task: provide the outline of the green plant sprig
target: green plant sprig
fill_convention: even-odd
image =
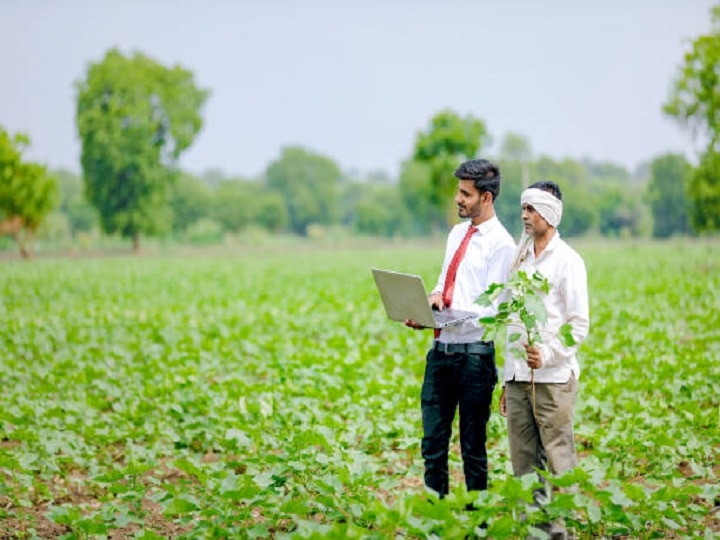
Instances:
[[[531,275],[521,270],[512,274],[506,284],[494,283],[475,301],[480,305],[487,307],[499,298],[504,297],[498,306],[498,310],[495,316],[481,318],[479,322],[484,325],[485,331],[484,339],[494,341],[501,329],[512,323],[520,322],[526,334],[527,341],[530,346],[543,342],[542,333],[556,335],[543,329],[540,326],[547,321],[547,314],[542,298],[549,293],[552,286],[546,277],[537,270]],[[561,326],[557,336],[565,346],[574,346],[576,342],[572,334],[572,328],[570,324],[566,323]],[[515,343],[523,336],[516,332],[508,335],[508,343]],[[512,352],[518,352],[524,356],[524,351],[518,348],[512,348]]]
[[[547,313],[542,299],[550,292],[551,285],[547,278],[537,271],[530,275],[523,271],[517,271],[511,275],[506,284],[493,283],[488,288],[475,302],[487,307],[504,294],[504,299],[500,303],[495,316],[481,318],[480,322],[485,326],[484,340],[494,340],[501,329],[511,323],[520,322],[524,328],[529,346],[544,342],[541,333],[550,333],[541,329],[540,325],[547,321]],[[571,332],[571,326],[567,323],[561,326],[558,337],[565,346],[573,346],[576,342]],[[531,392],[532,408],[534,416],[536,411],[535,398],[535,369],[531,369]],[[510,346],[509,351],[519,357],[526,357],[526,351],[517,346]],[[516,332],[508,335],[508,344],[517,343],[523,335]],[[536,415],[536,421],[540,422]]]

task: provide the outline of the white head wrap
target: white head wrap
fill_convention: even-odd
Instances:
[[[521,204],[527,204],[532,206],[542,218],[543,217],[552,227],[557,228],[560,223],[562,215],[562,201],[557,198],[550,192],[536,188],[530,188],[523,191],[521,195]]]
[[[560,223],[562,216],[562,201],[556,197],[550,192],[536,188],[528,188],[521,193],[521,204],[526,204],[532,206],[539,215],[553,227],[557,228]],[[523,231],[511,269],[512,272],[516,271],[526,256],[533,243],[533,236],[529,235]]]

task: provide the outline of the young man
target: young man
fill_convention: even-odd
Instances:
[[[542,343],[531,347],[524,343],[525,357],[514,356],[509,343],[504,369],[504,382],[500,402],[501,415],[506,416],[513,472],[517,476],[533,473],[536,468],[560,474],[576,466],[578,461],[574,443],[573,420],[580,369],[576,354],[578,346],[587,336],[589,328],[589,307],[586,268],[580,255],[561,239],[557,229],[562,216],[562,192],[554,182],[542,181],[531,185],[521,196],[524,231],[511,271],[522,270],[530,275],[537,271],[547,278],[552,287],[544,300],[548,320],[541,329]],[[569,348],[564,346],[558,337],[560,326],[570,323],[576,344]],[[549,494],[546,489],[539,493],[539,502],[546,500]],[[515,332],[508,328],[508,336]]]
[[[497,382],[494,343],[482,341],[485,329],[474,320],[437,331],[433,345],[426,355],[426,365],[421,395],[423,434],[421,449],[425,464],[425,484],[442,497],[449,493],[448,455],[455,410],[459,408],[460,442],[467,491],[486,490],[488,482],[486,444],[486,425],[489,418],[493,391]],[[458,179],[458,190],[455,198],[459,217],[468,219],[452,228],[449,234],[442,269],[435,287],[429,297],[430,305],[439,310],[449,307],[478,312],[478,317],[494,316],[496,308],[483,308],[474,302],[492,283],[506,282],[515,246],[513,239],[495,215],[494,204],[500,189],[500,171],[496,165],[484,159],[465,161],[454,173]],[[407,327],[422,328],[414,321],[406,321]]]

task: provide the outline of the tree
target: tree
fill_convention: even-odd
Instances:
[[[720,4],[712,8],[711,15],[712,26],[710,33],[697,37],[693,42],[691,48],[685,55],[684,61],[675,80],[668,100],[663,107],[663,111],[677,120],[680,124],[689,129],[694,137],[701,137],[707,145],[699,168],[692,175],[689,196],[691,203],[690,209],[692,226],[696,231],[716,230],[720,229],[720,217],[718,201],[720,200],[720,181],[717,176],[711,176],[716,172],[720,154],[720,69]]]
[[[140,234],[153,234],[168,226],[167,218],[170,214],[166,205],[168,188],[175,178],[177,158],[191,145],[202,126],[200,111],[209,93],[196,87],[192,73],[179,66],[167,68],[141,53],[126,57],[116,49],[111,49],[101,62],[89,65],[85,79],[77,84],[77,129],[82,142],[81,160],[87,198],[99,212],[102,229],[109,234],[117,233],[133,240],[133,248],[138,251]]]
[[[568,237],[579,236],[586,233],[595,226],[599,216],[597,211],[596,204],[587,188],[569,183],[562,187],[563,199],[563,214],[559,229],[562,234]]]
[[[211,212],[210,216],[222,225],[225,231],[236,233],[250,225],[254,216],[253,195],[254,190],[250,182],[238,179],[228,179],[220,182],[212,194]]]
[[[642,197],[639,189],[617,182],[612,181],[594,186],[593,191],[595,203],[598,210],[599,229],[602,234],[608,236],[641,236],[644,232],[644,213],[646,209],[642,203]]]
[[[532,160],[532,148],[529,139],[523,135],[517,133],[509,132],[504,136],[500,146],[500,159],[504,161],[526,164]]]
[[[548,156],[542,156],[531,164],[532,176],[533,180],[552,180],[560,186],[563,194],[563,215],[559,230],[565,236],[575,236],[583,234],[590,230],[599,220],[598,208],[594,200],[596,190],[601,191],[603,180],[597,188],[591,187],[589,177],[592,169],[596,174],[600,168],[590,166],[589,162],[581,163],[575,160],[567,158],[557,162]],[[608,167],[602,167],[602,170],[607,171]]]
[[[57,183],[54,177],[48,174],[45,165],[24,161],[22,153],[30,145],[30,138],[23,134],[17,134],[13,137],[0,125],[0,234],[9,234],[17,244],[23,257],[27,258],[32,255],[29,245],[36,230],[57,203]]]
[[[705,231],[715,231],[720,230],[720,153],[714,152],[707,152],[701,159],[697,168],[692,171],[690,178],[689,196],[691,213],[690,220],[693,230],[700,232]]]
[[[608,161],[597,161],[587,158],[581,160],[581,165],[585,168],[589,180],[608,180],[610,179],[618,181],[622,184],[626,184],[632,180],[631,174],[624,166]]]
[[[279,193],[266,189],[265,186],[259,185],[259,190],[252,203],[254,209],[253,224],[258,226],[270,232],[278,232],[287,226],[288,220],[287,211],[283,197]]]
[[[558,183],[564,192],[566,185],[572,185],[580,187],[586,187],[588,182],[588,169],[580,163],[572,159],[564,159],[561,161],[556,161],[547,156],[542,156],[532,163],[531,170],[531,176],[533,181],[546,180],[550,180]]]
[[[286,205],[289,227],[292,232],[306,236],[308,227],[312,224],[326,225],[336,223],[338,218],[339,186],[342,176],[339,166],[331,159],[299,147],[286,147],[282,149],[280,158],[269,164],[266,170],[267,185],[281,196]]]
[[[340,223],[344,226],[362,235],[389,237],[410,233],[412,217],[403,200],[397,183],[390,176],[387,172],[380,170],[373,170],[366,173],[351,170],[346,172],[341,186],[340,203],[341,210]]]
[[[528,186],[530,182],[530,172],[529,167],[532,160],[532,148],[529,139],[521,134],[509,132],[503,138],[500,149],[500,161],[508,163],[516,163],[520,165],[521,172],[520,181],[523,188]]]
[[[522,192],[530,183],[530,169],[532,161],[532,151],[530,141],[522,135],[513,132],[505,134],[501,143],[499,163],[502,177],[500,195],[495,205],[495,210],[499,218],[513,236],[518,237],[522,230],[522,223],[520,219],[520,197]]]
[[[499,163],[501,174],[500,194],[494,205],[496,214],[511,235],[518,239],[522,231],[521,210],[520,200],[522,191],[527,185],[523,179],[526,174],[527,169],[526,165],[518,161],[505,161],[504,158],[500,158]]]
[[[428,194],[430,205],[437,210],[437,215],[442,216],[442,221],[433,225],[446,226],[452,222],[451,216],[455,214],[448,205],[457,187],[457,180],[452,173],[462,161],[475,157],[483,146],[489,143],[490,139],[483,121],[470,115],[462,117],[450,110],[444,110],[432,117],[427,131],[417,134],[412,160],[427,165],[429,169],[428,186],[423,190]]]
[[[170,189],[168,202],[173,215],[172,226],[173,230],[181,236],[185,235],[189,227],[202,218],[207,216],[211,198],[210,190],[204,182],[188,174],[182,173]]]
[[[80,232],[88,232],[95,228],[98,222],[97,211],[87,201],[83,192],[83,183],[82,178],[69,170],[59,169],[52,174],[58,179],[60,197],[59,210],[64,213],[67,217],[70,233],[74,236]]]
[[[647,195],[653,217],[653,236],[660,238],[668,237],[674,234],[685,234],[689,233],[688,202],[687,196],[689,177],[691,167],[683,155],[675,154],[668,154],[654,159],[651,164],[651,175]]]
[[[358,233],[375,236],[390,237],[406,232],[410,221],[410,214],[404,205],[397,186],[391,184],[363,183],[358,191],[357,196],[354,200],[355,205],[353,226]]]
[[[431,168],[429,164],[412,160],[405,160],[401,167],[399,182],[399,189],[404,206],[410,211],[413,232],[420,235],[426,235],[432,232],[433,228],[445,223],[445,215],[437,204],[433,203],[431,173]]]

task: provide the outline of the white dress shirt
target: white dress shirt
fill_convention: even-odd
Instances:
[[[474,302],[493,283],[506,283],[515,248],[515,244],[512,237],[495,215],[477,227],[478,231],[472,235],[464,257],[458,266],[451,307],[457,309],[473,311],[479,314],[479,318],[496,315],[497,305],[485,307]],[[477,318],[459,324],[443,328],[438,340],[445,343],[469,343],[483,340],[484,328],[478,324]],[[448,235],[443,266],[436,285],[432,292],[442,294],[449,264],[463,239],[471,223],[466,221],[455,225]]]
[[[542,343],[538,344],[541,354],[542,366],[534,372],[534,381],[538,383],[565,383],[573,373],[579,379],[580,367],[577,358],[577,348],[587,335],[589,330],[589,306],[586,269],[581,256],[559,237],[557,230],[553,237],[536,260],[532,246],[526,258],[520,265],[519,270],[524,270],[530,276],[537,270],[548,279],[551,286],[549,294],[543,299],[547,314],[547,322],[540,326]],[[523,336],[518,342],[508,343],[504,368],[504,381],[531,381],[531,370],[527,365],[522,343],[527,343],[526,333],[522,325],[517,323],[508,325],[507,332],[508,337],[517,332]],[[559,328],[566,323],[570,324],[576,345],[566,348],[558,338]],[[515,355],[511,350],[518,348],[523,349],[523,355]]]

